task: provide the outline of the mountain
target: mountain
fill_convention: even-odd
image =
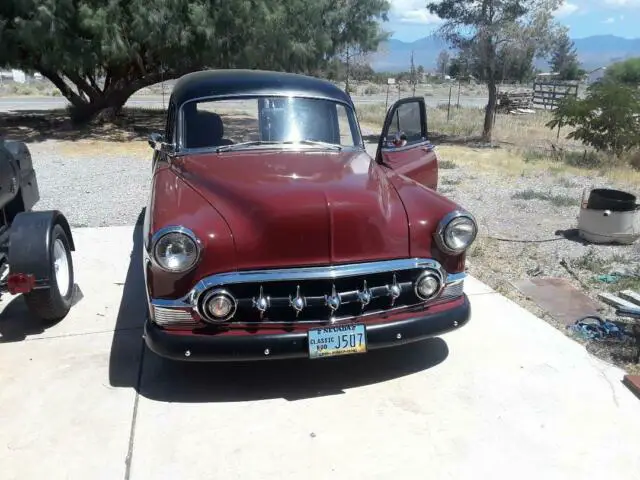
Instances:
[[[414,62],[416,66],[421,65],[428,71],[435,69],[438,55],[444,49],[451,51],[445,42],[438,38],[431,36],[411,42],[404,42],[393,38],[382,44],[378,50],[371,58],[371,65],[374,70],[395,72],[409,70],[411,52],[414,51]],[[598,35],[573,39],[583,68],[587,70],[598,68],[629,57],[640,56],[640,38],[629,39],[612,35]],[[547,68],[546,60],[536,64],[540,68]]]

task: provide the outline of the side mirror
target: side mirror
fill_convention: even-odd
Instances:
[[[175,153],[176,151],[175,145],[173,144],[166,143],[162,134],[158,133],[152,133],[149,137],[148,142],[151,147],[156,151],[164,153],[171,155]]]
[[[157,149],[164,139],[162,134],[158,133],[151,133],[149,137],[148,142],[150,146],[154,149]]]

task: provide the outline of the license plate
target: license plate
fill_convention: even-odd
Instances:
[[[309,355],[311,359],[350,354],[364,353],[367,351],[366,338],[366,330],[365,325],[358,324],[356,325],[347,325],[332,327],[313,329],[309,330],[308,335],[308,341]]]

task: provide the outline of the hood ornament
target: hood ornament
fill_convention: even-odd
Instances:
[[[372,296],[371,292],[367,287],[367,282],[368,281],[364,280],[363,290],[357,292],[358,297],[361,304],[361,308],[363,311],[365,307],[370,303]]]
[[[262,319],[265,312],[270,306],[270,297],[265,297],[263,294],[263,287],[261,284],[260,289],[259,296],[256,300],[255,296],[252,300],[254,308],[258,309],[260,313],[260,319]]]
[[[391,298],[391,305],[392,307],[395,303],[396,299],[400,296],[402,290],[401,286],[397,283],[396,274],[394,274],[393,277],[393,282],[391,285],[387,285],[387,289],[388,293]]]
[[[289,297],[290,304],[294,309],[296,312],[296,317],[298,317],[299,313],[304,309],[306,305],[306,301],[305,298],[300,295],[300,288],[298,284],[296,292],[296,297],[293,298]]]
[[[332,317],[335,312],[341,305],[341,300],[340,296],[336,291],[335,285],[333,283],[332,288],[331,296],[325,295],[325,300],[326,304],[331,310]]]

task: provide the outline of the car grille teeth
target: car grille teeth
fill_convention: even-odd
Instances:
[[[371,296],[372,298],[371,292],[367,287],[367,282],[368,281],[364,280],[363,290],[357,292],[358,298],[361,304],[361,310],[365,310],[364,309],[371,301]]]
[[[417,267],[393,272],[379,272],[335,278],[293,279],[280,279],[255,282],[229,282],[224,285],[237,301],[238,310],[232,323],[251,324],[259,324],[263,322],[286,325],[298,322],[330,322],[341,321],[363,315],[382,313],[391,309],[417,306],[425,302],[416,295],[415,288],[416,282],[425,271],[432,271],[441,279],[441,272],[432,268]],[[461,288],[445,289],[446,297],[451,298],[460,294]],[[202,310],[201,301],[196,308]]]
[[[253,305],[260,313],[260,319],[262,319],[265,313],[270,305],[270,297],[265,297],[263,294],[263,287],[261,284],[260,288],[260,292],[257,300],[255,297],[252,299]]]
[[[393,282],[392,284],[387,286],[388,293],[391,298],[391,306],[395,306],[394,305],[398,297],[401,295],[402,291],[402,286],[397,283],[396,273],[393,276]]]
[[[330,296],[325,296],[326,305],[330,308],[332,316],[339,307],[340,307],[341,303],[341,299],[339,294],[337,294],[335,284],[332,284],[332,291]]]
[[[300,286],[298,285],[296,289],[296,296],[293,298],[290,297],[290,304],[296,312],[296,317],[298,317],[300,313],[305,308],[306,304],[306,299],[300,295]]]

